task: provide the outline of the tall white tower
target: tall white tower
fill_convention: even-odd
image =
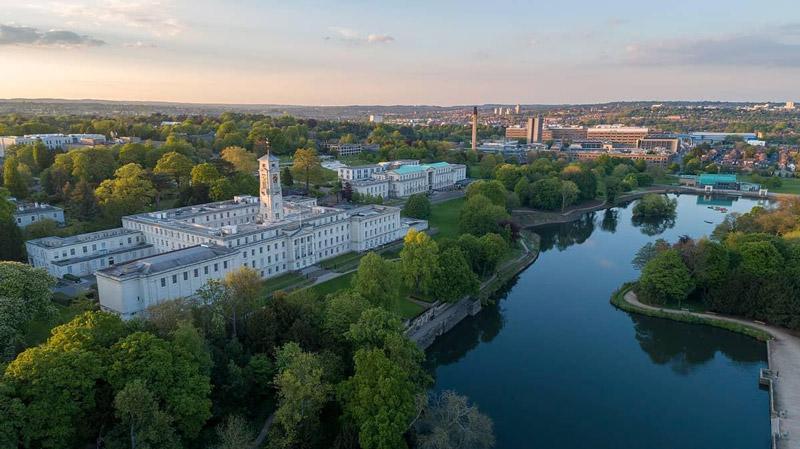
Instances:
[[[279,158],[272,156],[269,152],[259,159],[259,174],[260,186],[259,190],[260,200],[260,214],[264,222],[277,221],[283,219],[283,207],[279,168]]]

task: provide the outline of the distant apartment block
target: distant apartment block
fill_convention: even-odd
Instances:
[[[650,129],[643,127],[633,127],[618,125],[598,125],[587,129],[586,139],[593,140],[605,141],[622,144],[632,147],[636,147],[639,140],[646,138]]]
[[[553,125],[551,124],[544,128],[542,132],[542,141],[568,141],[587,140],[587,131],[585,127],[579,126],[557,125]]]
[[[543,134],[543,118],[539,116],[537,117],[531,117],[527,119],[526,126],[517,125],[508,127],[505,134],[506,139],[525,139],[528,144],[541,142]]]
[[[692,132],[690,135],[693,145],[697,145],[705,143],[712,144],[722,143],[727,139],[753,140],[757,139],[757,135],[754,133],[737,133],[715,132]]]
[[[680,144],[680,140],[677,138],[660,138],[653,137],[649,138],[643,138],[638,140],[637,147],[642,150],[649,151],[665,151],[671,153],[675,153],[678,151]]]

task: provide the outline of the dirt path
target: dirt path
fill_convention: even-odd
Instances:
[[[704,318],[726,321],[746,325],[769,333],[774,338],[767,343],[769,368],[774,375],[772,382],[774,401],[774,413],[772,417],[772,429],[773,435],[777,434],[780,438],[775,439],[775,447],[780,449],[787,448],[800,449],[800,338],[786,329],[744,319],[712,314],[660,308],[644,304],[639,301],[634,292],[630,291],[624,295],[624,300],[635,307],[645,309],[675,314],[686,314]]]

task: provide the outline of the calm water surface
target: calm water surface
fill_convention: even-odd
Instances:
[[[622,284],[639,276],[629,262],[641,245],[660,237],[674,242],[681,234],[696,237],[709,234],[725,214],[707,208],[704,198],[684,194],[679,197],[678,215],[674,223],[632,224],[630,206],[588,214],[579,222],[539,228],[543,251],[537,262],[512,281],[498,301],[441,338],[427,351],[436,379],[435,390],[452,389],[469,396],[494,420],[498,449],[524,448],[765,449],[769,447],[768,393],[758,388],[758,370],[766,365],[765,344],[724,330],[633,315],[615,309],[609,302],[610,294]],[[759,203],[741,198],[727,204],[729,211],[745,212]]]

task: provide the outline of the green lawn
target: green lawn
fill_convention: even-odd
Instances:
[[[770,192],[776,193],[795,194],[800,195],[800,178],[779,178],[781,183],[781,187],[775,188],[769,188]],[[751,175],[741,175],[737,177],[741,181],[752,182]]]
[[[350,251],[352,252],[345,253],[330,259],[324,260],[318,264],[323,268],[339,272],[349,271],[349,270],[357,267],[364,254]]]
[[[431,216],[429,220],[429,224],[431,228],[438,228],[438,233],[433,237],[437,240],[445,238],[456,238],[459,234],[459,213],[465,202],[465,198],[461,197],[441,203],[431,205]]]
[[[312,290],[321,295],[331,294],[344,289],[350,288],[352,284],[352,279],[356,272],[352,272],[327,281],[312,287]],[[413,318],[420,314],[425,308],[411,301],[407,297],[403,296],[401,300],[396,305],[392,310],[404,318]]]
[[[262,296],[268,296],[276,291],[292,289],[300,287],[310,282],[310,281],[300,274],[294,273],[289,273],[264,281],[264,288],[262,292]]]

